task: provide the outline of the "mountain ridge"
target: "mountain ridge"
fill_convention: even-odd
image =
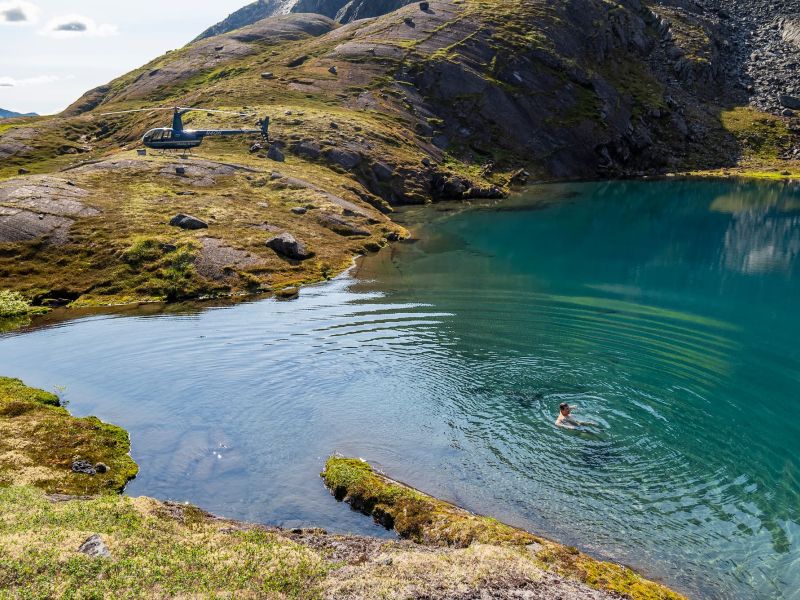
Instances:
[[[380,16],[411,3],[414,0],[258,0],[236,11],[220,22],[207,29],[194,40],[195,42],[211,37],[229,32],[252,24],[261,19],[293,13],[310,13],[323,15],[342,23],[347,23],[359,19]]]
[[[12,118],[21,117],[29,117],[38,116],[38,114],[34,112],[25,113],[21,113],[0,108],[0,119]]]

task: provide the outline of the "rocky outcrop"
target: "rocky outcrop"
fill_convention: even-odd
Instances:
[[[271,238],[266,242],[266,246],[270,248],[280,255],[287,258],[295,260],[304,260],[313,256],[313,252],[308,249],[304,243],[298,240],[291,234],[287,232]]]
[[[316,219],[322,226],[340,235],[347,236],[370,236],[370,231],[338,215],[331,213],[323,213]]]
[[[236,30],[266,18],[291,13],[313,13],[327,16],[341,23],[348,23],[355,20],[383,15],[395,10],[412,2],[414,0],[258,0],[236,11],[220,22],[203,32],[195,41],[201,40]]]
[[[187,214],[179,213],[170,220],[169,225],[172,226],[188,230],[208,229],[208,223],[196,217]]]
[[[210,237],[203,237],[200,241],[202,245],[200,251],[194,261],[194,265],[198,273],[205,278],[215,281],[223,281],[233,279],[239,270],[254,267],[262,263],[263,259],[249,252],[231,246],[221,239]]]
[[[70,228],[76,218],[98,216],[100,211],[83,203],[89,192],[67,180],[48,176],[32,176],[8,180],[0,184],[0,242],[19,242],[45,237],[50,244],[62,244],[66,242]]]
[[[111,553],[107,546],[99,534],[94,534],[86,539],[77,550],[79,552],[93,558],[111,558]]]
[[[800,13],[786,18],[782,21],[781,30],[781,36],[784,42],[800,49]]]

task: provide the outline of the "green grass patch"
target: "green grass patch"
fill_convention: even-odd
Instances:
[[[0,588],[12,597],[31,598],[165,598],[169,597],[300,598],[319,598],[318,583],[327,573],[327,566],[316,552],[261,529],[238,531],[225,530],[232,524],[215,520],[193,507],[161,504],[153,500],[111,496],[88,500],[53,503],[38,489],[27,487],[0,488]],[[90,558],[76,551],[81,543],[91,534],[99,534],[111,551],[111,558]]]
[[[0,318],[16,317],[27,314],[31,309],[31,307],[26,299],[18,292],[3,289],[0,293]]]
[[[0,486],[24,483],[53,493],[76,494],[82,495],[119,492],[139,469],[129,455],[130,445],[128,434],[121,428],[105,423],[94,417],[76,418],[60,405],[58,397],[52,393],[26,386],[18,379],[0,377]],[[92,464],[103,463],[109,468],[106,472],[90,475],[72,472],[73,461],[79,458]]]
[[[726,131],[735,136],[740,146],[743,160],[774,161],[779,159],[781,155],[791,148],[792,136],[783,120],[777,117],[749,107],[738,107],[723,111],[720,115],[721,122]]]

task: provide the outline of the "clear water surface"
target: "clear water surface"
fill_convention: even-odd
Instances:
[[[73,413],[94,414],[129,429],[141,473],[127,492],[190,501],[227,516],[292,526],[311,524],[334,530],[389,535],[329,497],[317,475],[327,455],[335,451],[367,458],[394,476],[438,496],[639,569],[696,597],[800,599],[800,187],[700,180],[569,184],[535,187],[521,197],[496,205],[410,209],[399,216],[415,226],[416,240],[363,261],[357,279],[345,278],[307,289],[296,302],[267,301],[172,314],[96,315],[0,337],[0,371],[49,390],[60,385]],[[552,426],[559,401],[579,404],[578,416],[601,424],[595,432],[565,432]]]

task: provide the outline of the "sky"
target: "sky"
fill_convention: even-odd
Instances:
[[[51,114],[61,111],[89,90],[142,65],[169,50],[183,46],[209,27],[250,1],[242,0],[0,0],[0,108],[25,113]]]

